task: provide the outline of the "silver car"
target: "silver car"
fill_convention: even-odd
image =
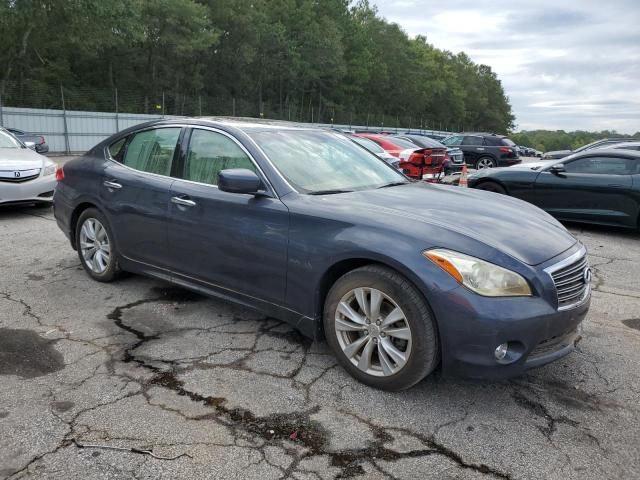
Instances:
[[[28,148],[28,144],[23,143],[5,129],[0,128],[0,205],[13,204],[51,204],[56,183],[56,164],[45,157]]]

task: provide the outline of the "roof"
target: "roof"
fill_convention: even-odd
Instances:
[[[287,121],[241,117],[213,117],[198,117],[192,118],[192,120],[202,122],[225,125],[242,129],[248,128],[251,129],[271,129],[275,128],[280,129],[293,129],[298,130],[302,129],[307,130],[316,129],[325,129],[325,128],[307,124]]]
[[[462,132],[462,133],[458,135],[472,135],[487,136],[491,136],[499,138],[506,138],[506,136],[504,135],[494,133],[482,132]]]
[[[612,148],[608,147],[606,148],[602,148],[592,149],[581,152],[579,152],[573,155],[588,156],[596,156],[604,154],[619,156],[625,156],[640,159],[640,151],[620,148]]]

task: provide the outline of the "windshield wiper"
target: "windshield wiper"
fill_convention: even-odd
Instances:
[[[382,186],[377,187],[377,189],[385,188],[395,186],[404,185],[409,183],[411,183],[406,181],[403,181],[399,182],[394,182],[382,185]]]
[[[348,193],[353,192],[353,190],[335,189],[330,189],[326,190],[320,190],[307,193],[310,195],[326,195],[333,194]]]

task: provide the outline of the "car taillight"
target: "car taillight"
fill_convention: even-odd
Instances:
[[[499,150],[500,152],[505,153],[512,153],[512,149],[510,148],[504,147],[500,147]]]
[[[413,152],[410,156],[407,161],[412,164],[415,165],[422,165],[424,161],[424,155],[420,152]]]
[[[64,171],[62,166],[57,166],[55,173],[55,175],[56,181],[60,181],[64,180]]]

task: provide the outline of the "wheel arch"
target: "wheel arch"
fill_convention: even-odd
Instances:
[[[80,215],[85,211],[90,208],[94,208],[101,212],[101,210],[96,204],[89,201],[83,201],[76,206],[72,212],[70,219],[69,230],[70,228],[70,238],[71,244],[74,250],[77,250],[76,237],[76,233],[77,225]]]
[[[338,279],[347,273],[361,267],[368,266],[379,266],[387,268],[401,274],[418,292],[428,308],[434,323],[438,340],[441,346],[440,330],[436,316],[429,300],[422,289],[418,287],[418,278],[416,274],[402,265],[387,258],[375,256],[368,257],[362,256],[347,258],[337,261],[324,272],[319,282],[315,302],[316,306],[315,311],[315,315],[319,325],[318,330],[320,338],[324,336],[324,328],[322,319],[324,314],[324,304],[329,291]]]
[[[510,191],[507,185],[502,181],[498,179],[494,178],[482,178],[478,179],[473,188],[478,188],[480,185],[492,182],[499,185],[503,188],[504,188],[507,194],[511,196]]]

